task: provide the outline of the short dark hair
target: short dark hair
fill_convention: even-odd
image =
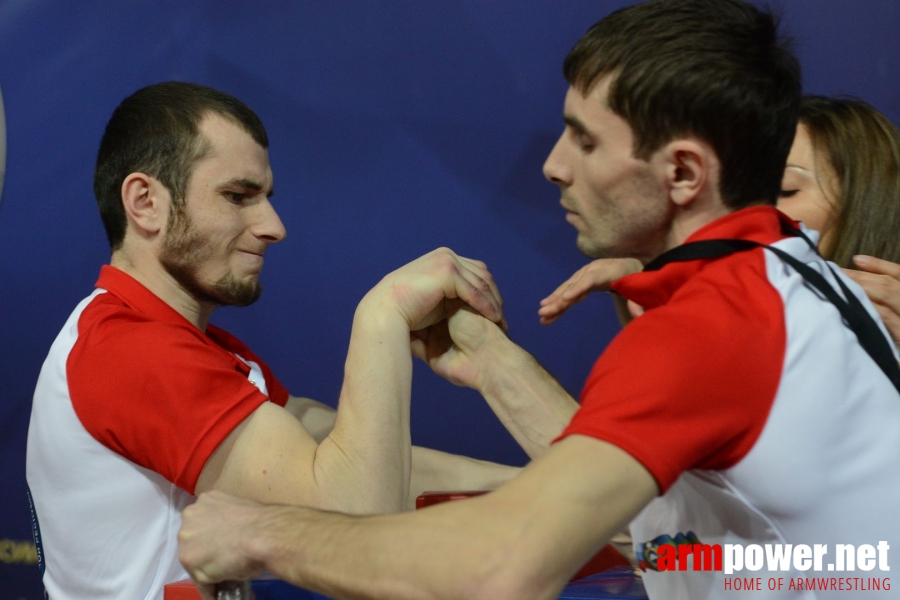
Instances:
[[[839,182],[831,231],[833,242],[825,251],[826,257],[843,267],[853,267],[852,257],[857,254],[865,254],[900,263],[900,129],[876,109],[860,99],[810,96],[802,98],[799,121],[807,128],[815,154],[823,156],[827,160]]]
[[[100,144],[94,175],[94,190],[110,247],[114,251],[122,246],[127,223],[121,196],[121,185],[130,173],[141,172],[156,178],[170,191],[175,208],[181,206],[193,167],[208,151],[208,146],[199,135],[199,124],[208,114],[217,114],[241,126],[262,148],[268,148],[268,137],[261,120],[247,105],[230,95],[206,86],[184,82],[170,81],[144,87],[125,99],[116,109],[107,125]]]
[[[565,58],[564,75],[570,84],[585,95],[605,76],[611,77],[608,99],[609,108],[628,122],[635,136],[635,156],[644,159],[678,135],[694,135],[712,145],[722,164],[720,192],[726,205],[735,209],[763,201],[774,204],[778,196],[782,175],[795,131],[801,92],[800,65],[790,49],[790,41],[778,35],[778,17],[742,0],[654,0],[615,11],[591,27]]]

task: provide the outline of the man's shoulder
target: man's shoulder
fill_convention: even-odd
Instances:
[[[677,327],[682,326],[697,330],[694,335],[703,335],[702,324],[717,330],[716,324],[726,324],[730,327],[757,327],[770,316],[776,315],[779,320],[783,314],[783,299],[769,275],[764,250],[760,248],[710,261],[700,267],[672,291],[671,296],[657,307],[647,311],[645,316],[653,314],[656,318],[647,320],[653,322],[655,327],[666,325]]]
[[[206,329],[206,335],[217,344],[232,353],[241,355],[246,358],[246,354],[253,354],[248,345],[229,332],[219,327],[209,324]]]
[[[115,294],[99,288],[97,295],[93,296],[78,317],[78,338],[90,337],[94,341],[118,346],[126,341],[133,343],[135,338],[139,338],[141,344],[156,343],[170,339],[175,340],[187,338],[202,338],[202,332],[183,318],[162,319],[130,304]]]

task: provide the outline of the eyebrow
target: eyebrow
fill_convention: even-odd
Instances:
[[[573,116],[569,115],[564,115],[563,120],[566,125],[580,132],[585,133],[592,134],[583,123],[577,118]]]
[[[225,188],[232,186],[237,186],[250,191],[258,193],[264,189],[263,184],[255,180],[247,178],[236,178],[225,183],[220,187]],[[268,199],[275,195],[274,189],[270,189],[266,195]]]

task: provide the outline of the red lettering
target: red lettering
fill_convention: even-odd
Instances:
[[[659,571],[672,571],[677,569],[677,550],[674,546],[667,544],[658,547],[657,567]]]
[[[730,583],[734,590],[754,590],[758,591],[762,589],[762,583],[761,578],[742,578],[738,577],[733,579]]]
[[[678,569],[682,571],[686,571],[687,569],[688,557],[692,555],[693,547],[690,545],[686,544],[682,544],[678,546]],[[696,569],[696,562],[695,567]]]
[[[718,571],[722,571],[722,546],[719,544],[710,545],[706,544],[693,544],[692,549],[694,559],[693,564],[693,570],[697,571],[701,570],[706,571],[714,570]]]

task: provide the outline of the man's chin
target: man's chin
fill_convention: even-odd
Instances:
[[[576,244],[579,251],[589,258],[594,259],[603,258],[607,258],[609,257],[603,248],[598,248],[598,246],[590,240],[586,238],[583,234],[579,234],[576,240]]]
[[[238,281],[231,279],[224,281],[220,280],[214,287],[215,293],[220,304],[241,307],[251,305],[260,298],[262,290],[262,286],[256,278],[249,278],[242,281]]]
[[[577,248],[587,257],[593,260],[600,259],[610,259],[633,258],[635,257],[624,248],[616,247],[604,246],[590,240],[581,235],[579,235],[576,241]]]

